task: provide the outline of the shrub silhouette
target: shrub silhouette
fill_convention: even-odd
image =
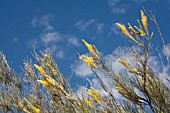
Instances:
[[[163,43],[164,50],[166,51],[164,40],[159,27],[157,23],[155,18],[141,11],[141,21],[137,19],[138,25],[133,27],[129,22],[128,24],[128,29],[123,25],[119,23],[115,23],[122,31],[122,32],[134,45],[140,49],[140,52],[135,48],[128,48],[128,52],[130,53],[130,59],[125,59],[118,56],[117,61],[127,69],[120,74],[116,74],[109,63],[101,57],[100,53],[94,45],[90,44],[84,40],[82,40],[85,45],[91,54],[91,57],[84,54],[78,57],[89,66],[98,80],[100,85],[107,95],[103,95],[100,91],[96,90],[91,84],[90,87],[84,87],[84,92],[82,92],[81,97],[77,96],[75,91],[71,88],[68,80],[64,78],[64,77],[59,70],[57,65],[52,57],[52,53],[48,49],[44,52],[41,52],[41,56],[34,52],[34,56],[38,64],[33,64],[31,60],[24,62],[24,75],[19,75],[15,73],[9,65],[6,59],[4,54],[0,51],[0,86],[1,90],[0,95],[0,112],[13,112],[36,113],[61,113],[91,113],[95,112],[102,113],[143,113],[147,112],[160,113],[170,113],[170,89],[169,85],[170,81],[167,76],[163,74],[159,75],[154,70],[149,64],[149,60],[151,56],[151,40],[153,36],[153,32],[148,31],[148,19],[155,24],[157,28]],[[117,90],[122,96],[122,99],[116,99],[113,90],[113,88]],[[105,83],[102,78],[103,77],[109,78],[109,83]],[[166,56],[168,64],[169,65],[169,60],[168,56]]]

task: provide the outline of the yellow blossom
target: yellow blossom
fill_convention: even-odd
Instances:
[[[122,88],[118,86],[114,86],[114,88],[115,88],[121,93],[123,93],[124,92]]]
[[[141,11],[141,20],[143,25],[146,32],[148,33],[148,27],[147,18],[142,10]]]
[[[89,67],[94,68],[96,67],[96,64],[93,62],[95,62],[93,58],[94,57],[87,57],[87,56],[83,54],[83,56],[82,54],[79,58],[85,62]]]
[[[24,112],[25,113],[31,113],[26,109],[25,108],[21,110]]]
[[[138,38],[136,31],[134,29],[130,24],[131,23],[128,23],[129,27],[129,29],[135,38]]]
[[[54,100],[50,100],[50,102],[56,106],[59,106],[59,103],[58,105],[55,101],[54,103]]]
[[[138,30],[138,34],[143,37],[145,36],[145,32],[144,32],[142,28],[142,30],[135,26],[134,27]]]
[[[33,103],[31,103],[25,98],[22,100],[26,101],[26,102],[31,109],[32,109],[33,113],[40,113],[41,112],[39,108],[37,108],[33,105],[31,104]]]
[[[138,73],[138,70],[135,68],[134,68],[130,70],[133,71],[131,72]]]
[[[50,84],[55,85],[56,85],[56,81],[50,77],[48,77],[47,80]]]
[[[45,86],[46,88],[50,88],[51,85],[56,85],[56,81],[50,77],[46,78],[46,82],[45,80],[36,80]]]
[[[100,97],[100,92],[94,89],[93,88],[94,93],[99,97]]]
[[[91,88],[89,91],[88,89],[88,94],[92,97],[95,102],[99,104],[101,100],[100,92],[94,89],[92,90]]]
[[[96,53],[92,45],[88,43],[83,39],[82,40],[90,52],[91,54],[96,55]]]
[[[50,86],[50,85],[47,81],[41,80],[36,80],[45,86],[47,88],[51,87]]]
[[[127,37],[131,38],[131,36],[129,32],[128,31],[125,26],[119,23],[116,23],[116,24],[122,31]]]
[[[146,35],[139,20],[137,18],[137,20],[139,27],[139,28],[135,26],[133,27],[136,28],[138,30],[138,34],[143,37]]]
[[[46,74],[43,68],[42,67],[35,64],[34,65],[35,67],[44,77]]]
[[[127,62],[123,60],[119,59],[117,60],[126,67],[126,68],[131,69],[131,68]]]
[[[103,110],[104,113],[108,113],[108,111],[107,110]]]
[[[89,107],[93,107],[93,103],[92,102],[88,100],[84,100],[85,104],[89,106]]]
[[[21,109],[21,111],[24,107],[24,106],[20,101],[18,104],[19,109]]]
[[[35,107],[36,106],[31,105],[30,106],[34,113],[40,113],[41,112],[40,109]]]

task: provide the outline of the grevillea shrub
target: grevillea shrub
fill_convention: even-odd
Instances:
[[[166,48],[163,37],[160,31],[160,29],[154,17],[151,16],[141,11],[141,20],[137,20],[138,25],[132,26],[129,22],[126,26],[117,22],[116,24],[122,32],[129,40],[133,45],[133,47],[126,47],[129,54],[129,57],[117,56],[117,61],[124,67],[119,74],[115,73],[115,67],[111,66],[112,62],[102,58],[99,52],[95,46],[89,43],[82,39],[84,44],[91,54],[88,56],[84,54],[78,57],[89,66],[98,80],[98,83],[102,90],[98,90],[91,84],[87,87],[84,86],[82,91],[81,96],[77,96],[77,91],[73,90],[70,86],[69,82],[62,74],[58,68],[58,66],[52,57],[52,53],[48,50],[41,52],[41,55],[34,53],[34,57],[37,62],[34,65],[31,60],[29,61],[24,61],[24,74],[19,74],[15,73],[9,65],[4,54],[0,51],[0,112],[13,112],[36,113],[106,113],[143,113],[147,112],[160,113],[170,113],[170,82],[169,75],[164,70],[166,66],[168,70],[170,64],[168,56],[166,56],[166,62],[162,59],[162,55],[158,52],[157,54],[161,60],[162,63],[161,68],[164,72],[160,73],[152,66],[152,62],[150,60],[152,56],[151,49],[153,50],[152,46],[152,40],[154,40],[154,33],[150,31],[148,23],[152,22],[156,27],[161,38],[163,43],[163,47],[166,53]],[[119,99],[115,97],[115,92],[117,92],[121,95]],[[158,49],[155,49],[156,52]],[[87,82],[91,83],[90,81]]]

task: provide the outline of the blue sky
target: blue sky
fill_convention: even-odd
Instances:
[[[117,59],[111,54],[116,54],[116,50],[119,46],[123,47],[129,45],[126,38],[122,35],[120,31],[115,25],[116,22],[120,22],[125,24],[129,22],[135,25],[137,24],[136,19],[140,19],[140,10],[144,8],[149,14],[151,12],[156,15],[156,18],[159,24],[164,37],[168,48],[170,48],[170,36],[169,32],[170,26],[170,0],[71,0],[31,0],[27,1],[21,0],[1,0],[0,7],[0,50],[6,55],[10,65],[12,66],[17,73],[21,72],[21,67],[24,59],[29,58],[33,58],[31,54],[34,45],[36,51],[43,50],[48,47],[54,51],[54,57],[56,60],[62,73],[67,77],[72,76],[71,82],[75,85],[77,84],[81,85],[82,83],[87,82],[86,79],[89,78],[96,84],[96,80],[87,66],[78,59],[77,52],[81,54],[88,52],[86,48],[81,41],[82,38],[91,43],[95,45],[102,53],[105,58],[110,57],[115,60]],[[162,48],[160,39],[156,33],[155,33],[153,41],[153,47],[159,46],[160,51]],[[155,27],[149,25],[149,29],[154,31]],[[117,62],[113,62],[116,67],[120,66]],[[170,52],[166,54],[170,55]]]

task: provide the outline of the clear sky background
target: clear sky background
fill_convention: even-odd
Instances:
[[[119,65],[114,56],[116,54],[116,50],[119,46],[123,48],[129,44],[125,36],[121,34],[121,32],[115,25],[116,22],[120,22],[125,24],[129,22],[133,25],[137,25],[136,19],[140,19],[140,10],[144,8],[149,14],[151,12],[156,15],[156,18],[159,24],[164,37],[168,48],[170,48],[170,4],[170,0],[27,0],[0,0],[0,50],[6,55],[10,65],[12,66],[17,73],[22,73],[21,66],[23,66],[23,60],[29,58],[33,58],[31,54],[34,45],[36,51],[43,50],[49,48],[53,50],[53,54],[54,58],[58,64],[61,71],[66,77],[72,76],[71,82],[73,86],[77,84],[81,85],[81,84],[85,83],[87,78],[91,79],[93,84],[97,86],[97,82],[94,76],[90,70],[83,62],[79,60],[77,52],[81,54],[88,53],[88,51],[81,41],[82,38],[88,42],[94,44],[102,54],[103,54],[104,58],[112,58],[114,66],[119,68],[122,65]],[[156,33],[155,33],[152,44],[153,48],[159,47],[160,51],[162,48],[160,39]],[[157,57],[151,57],[156,60],[154,66],[158,66]],[[155,27],[149,26],[150,31],[154,31]]]

